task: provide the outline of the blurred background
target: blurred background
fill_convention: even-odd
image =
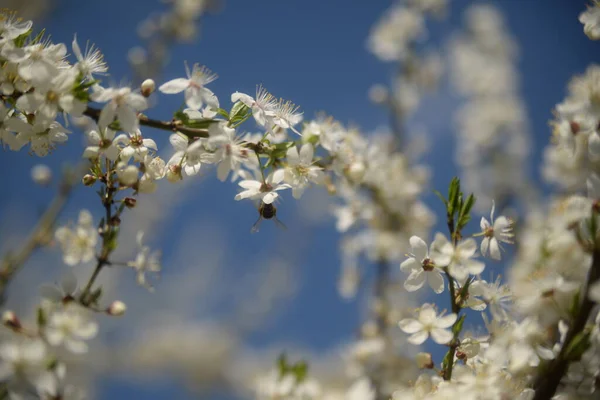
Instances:
[[[309,189],[300,202],[285,194],[277,213],[288,228],[285,232],[266,220],[257,235],[249,232],[258,215],[250,202],[234,202],[237,185],[219,182],[209,167],[200,176],[177,185],[163,181],[155,194],[142,196],[136,209],[124,216],[122,240],[116,258],[128,259],[134,253],[136,232],[143,229],[153,248],[162,250],[163,271],[153,294],[136,285],[132,271],[106,270],[101,277],[109,298],[122,300],[129,306],[125,318],[101,318],[101,336],[93,342],[89,361],[71,371],[95,398],[252,398],[252,377],[269,369],[282,351],[307,359],[316,375],[329,376],[332,381],[343,375],[344,347],[353,341],[365,316],[368,290],[352,299],[344,299],[338,292],[341,271],[340,238],[330,209],[336,201],[322,188]],[[157,21],[173,12],[175,4],[156,0],[105,0],[101,2],[66,0],[0,1],[0,7],[16,10],[37,29],[45,28],[55,42],[71,43],[75,33],[82,48],[88,40],[102,50],[111,72],[105,83],[134,82],[152,75],[158,83],[184,75],[184,62],[204,64],[220,76],[210,87],[228,109],[230,94],[236,91],[253,94],[257,83],[300,106],[307,120],[324,111],[341,122],[373,133],[389,131],[389,111],[369,99],[368,93],[374,84],[390,85],[397,65],[378,60],[367,48],[371,30],[393,2],[386,1],[298,0],[226,1],[203,4],[200,11],[193,0],[178,3],[189,14],[153,53],[161,62],[154,66],[144,55],[157,31]],[[488,1],[503,14],[505,29],[518,49],[515,53],[515,92],[521,101],[524,162],[519,171],[539,194],[548,192],[539,167],[550,135],[551,108],[563,98],[569,78],[600,59],[599,45],[587,39],[577,18],[586,5],[583,1],[564,0]],[[425,200],[438,217],[435,229],[444,230],[442,205],[431,193],[432,188],[445,192],[451,177],[461,172],[459,148],[462,107],[466,100],[451,72],[456,40],[466,28],[465,12],[476,1],[452,0],[444,18],[428,22],[427,46],[438,49],[444,68],[437,90],[421,98],[419,106],[406,122],[406,134],[426,149],[420,160],[431,168],[431,182]],[[53,196],[63,168],[78,162],[85,140],[74,127],[70,140],[45,159],[7,151],[1,152],[0,247],[2,253],[19,245]],[[37,288],[43,282],[59,280],[65,272],[59,249],[50,247],[35,254],[9,288],[6,307],[30,316],[38,299]],[[100,220],[101,206],[94,191],[79,186],[70,198],[60,221],[75,220],[81,208],[88,208]],[[168,120],[180,101],[177,96],[155,96],[149,116]],[[42,162],[51,168],[55,180],[49,187],[32,184],[31,167]],[[171,155],[167,132],[145,130],[145,135],[154,138],[165,160]],[[76,275],[86,280],[92,265],[74,267]],[[488,215],[491,200],[479,203],[481,214]],[[368,264],[361,266],[367,279],[372,274]],[[408,305],[412,304],[405,295],[398,295]],[[498,263],[494,275],[501,272],[502,264]]]

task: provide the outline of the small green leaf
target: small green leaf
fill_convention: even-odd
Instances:
[[[229,120],[229,114],[225,109],[219,108],[218,107],[217,112],[218,114],[222,116],[226,119]]]
[[[97,304],[102,295],[102,287],[99,287],[99,288],[92,292],[89,296],[89,304]]]
[[[476,199],[474,195],[470,194],[467,199],[462,206],[460,215],[462,216],[467,215],[470,213],[472,208],[476,201]]]
[[[456,177],[454,177],[451,182],[449,186],[448,197],[448,215],[452,215],[456,212],[459,201],[460,191],[460,180]]]
[[[179,111],[174,112],[174,119],[177,120],[178,120],[185,124],[189,121],[189,116],[181,110],[177,110]]]
[[[462,329],[466,315],[464,313],[463,315],[459,317],[459,318],[454,324],[452,327],[452,331],[455,336],[458,336],[462,330]]]
[[[13,40],[14,43],[16,47],[20,48],[24,46],[28,38],[32,33],[32,29],[31,29],[26,32],[22,34]]]
[[[285,375],[286,374],[288,369],[287,362],[287,358],[285,352],[284,352],[278,357],[277,362],[277,367],[281,376]]]
[[[572,318],[576,317],[579,311],[581,300],[581,291],[577,290],[572,300],[571,304],[569,308],[569,314]]]
[[[450,350],[449,350],[444,357],[443,361],[442,362],[442,371],[447,371],[450,365],[453,361],[454,357],[454,351]]]
[[[37,310],[37,323],[39,327],[43,327],[46,325],[47,319],[44,311],[40,306]]]
[[[300,383],[305,380],[308,374],[308,367],[307,363],[303,361],[298,362],[292,366],[291,370],[292,372],[295,376],[298,383]]]
[[[183,124],[187,127],[197,129],[207,129],[211,124],[220,122],[221,121],[210,119],[189,119]]]
[[[576,361],[580,360],[582,355],[589,349],[591,344],[590,341],[591,329],[586,329],[576,335],[567,346],[565,353],[565,358],[570,361]]]
[[[443,202],[447,209],[448,205],[448,202],[440,192],[436,190],[433,190],[433,193]]]

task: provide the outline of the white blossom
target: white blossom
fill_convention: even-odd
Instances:
[[[55,237],[61,246],[63,253],[63,261],[68,265],[73,266],[80,263],[84,263],[92,260],[95,255],[95,249],[98,237],[98,233],[93,223],[92,215],[86,209],[79,212],[78,224],[74,227],[64,226],[58,228],[55,233]]]
[[[272,204],[278,196],[278,191],[290,188],[290,184],[281,183],[284,179],[284,169],[278,169],[268,175],[264,181],[245,179],[239,182],[239,186],[246,190],[239,193],[235,196],[235,200],[240,200],[248,198],[251,199],[260,199],[264,204]]]
[[[87,43],[83,54],[77,42],[77,37],[75,36],[72,43],[73,52],[78,61],[74,66],[82,74],[92,80],[94,74],[102,75],[106,75],[108,68],[104,60],[102,53],[93,45],[89,46],[89,48]]]
[[[192,71],[190,72],[188,65],[185,64],[187,78],[177,78],[167,82],[159,87],[159,91],[166,94],[175,94],[184,91],[186,104],[190,108],[198,110],[205,104],[215,109],[219,107],[219,103],[217,98],[214,93],[204,86],[217,79],[217,75],[213,73],[207,68],[198,64],[194,64]]]
[[[431,257],[435,264],[440,267],[448,267],[450,274],[460,282],[464,282],[469,275],[479,275],[485,269],[485,263],[471,259],[476,256],[477,245],[474,239],[470,238],[459,242],[455,247],[442,233],[437,233],[431,247]]]
[[[133,261],[128,262],[128,266],[132,268],[136,271],[136,275],[137,283],[141,286],[143,286],[152,291],[154,289],[147,280],[146,273],[152,273],[156,274],[161,271],[160,258],[160,252],[158,251],[151,252],[150,247],[143,244],[144,232],[141,231],[137,233],[136,239],[138,246],[138,253]]]
[[[444,289],[444,281],[440,270],[430,258],[427,244],[420,238],[415,235],[410,238],[411,252],[408,259],[402,262],[399,269],[410,273],[404,284],[405,289],[411,292],[418,290],[424,285],[426,280],[435,293],[442,293]]]
[[[85,340],[89,340],[95,337],[98,331],[98,324],[91,319],[90,311],[72,301],[66,303],[61,309],[53,310],[48,317],[48,320],[44,330],[44,335],[49,344],[53,346],[57,346],[64,345],[70,351],[74,353],[84,353],[88,351],[88,346]]]
[[[481,219],[480,226],[484,237],[481,243],[481,252],[484,256],[489,253],[490,257],[499,261],[501,257],[500,251],[501,249],[499,242],[509,243],[512,244],[513,242],[512,223],[507,217],[501,216],[494,220],[494,215],[495,205],[493,202],[490,217],[490,221],[483,217]]]
[[[418,311],[417,319],[408,318],[402,319],[399,323],[400,328],[406,333],[411,335],[408,339],[409,342],[416,345],[422,344],[430,335],[435,342],[439,344],[446,344],[453,339],[453,335],[449,328],[453,325],[457,318],[456,314],[443,315],[443,313],[438,315],[431,304],[424,304]]]
[[[592,40],[600,40],[600,2],[594,0],[587,10],[583,12],[579,16],[579,20],[584,26],[584,33]]]
[[[130,133],[134,133],[137,129],[139,124],[137,113],[146,109],[148,106],[147,100],[141,94],[133,92],[130,87],[115,87],[105,88],[95,85],[93,93],[89,96],[93,101],[107,104],[102,108],[97,125],[104,126],[108,126],[117,118],[120,125],[123,130]]]
[[[301,146],[300,153],[295,146],[288,148],[286,157],[288,164],[285,170],[284,180],[291,185],[293,197],[299,199],[308,185],[312,182],[319,184],[323,183],[325,177],[321,167],[314,165],[314,151],[313,147],[309,142]]]
[[[277,99],[271,94],[262,86],[257,86],[255,99],[248,95],[243,93],[236,92],[231,95],[232,104],[240,101],[252,110],[252,115],[258,124],[263,127],[267,127],[271,125],[277,105]]]

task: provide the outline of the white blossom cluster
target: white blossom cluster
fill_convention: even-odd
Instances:
[[[569,84],[567,98],[555,108],[555,118],[552,122],[554,144],[546,148],[543,169],[546,179],[571,192],[584,188],[589,177],[600,172],[600,128],[597,123],[600,119],[600,65],[590,65],[584,74],[574,77]]]
[[[451,78],[460,93],[466,97],[466,102],[457,113],[457,138],[456,161],[461,168],[461,176],[466,188],[478,197],[478,210],[483,211],[493,200],[505,206],[510,201],[516,199],[527,202],[533,193],[532,183],[527,173],[530,143],[526,110],[519,94],[518,74],[516,70],[517,46],[506,30],[502,16],[494,6],[485,4],[470,7],[466,14],[466,32],[455,37],[450,43]]]
[[[456,177],[450,184],[447,197],[438,193],[446,208],[448,234],[437,232],[429,245],[426,240],[435,217],[421,199],[430,177],[428,168],[418,165],[390,138],[372,137],[323,115],[309,121],[292,101],[278,98],[259,85],[254,94],[231,93],[229,112],[209,86],[218,76],[201,64],[185,65],[185,75],[158,85],[160,94],[181,96],[186,106],[174,112],[171,121],[153,120],[144,114],[151,106],[148,97],[156,90],[154,80],[145,80],[140,87],[105,86],[96,78],[109,72],[101,52],[92,46],[82,51],[75,37],[70,47],[75,58],[69,62],[66,45],[32,33],[32,22],[23,22],[10,13],[0,13],[0,142],[14,152],[24,148],[42,158],[68,139],[68,125],[82,126],[89,142],[81,155],[90,165],[81,183],[95,187],[104,212],[98,224],[90,211],[81,210],[77,221],[54,229],[54,238],[66,265],[96,264],[88,282],[82,285],[70,274],[58,285],[43,285],[35,321],[22,321],[10,310],[2,315],[10,336],[0,343],[0,379],[11,399],[32,395],[45,399],[81,398],[83,394],[68,383],[63,353],[85,354],[100,330],[95,315],[122,316],[127,307],[119,300],[106,303],[96,279],[106,266],[130,268],[139,284],[153,290],[149,277],[161,272],[160,254],[144,244],[144,233],[137,233],[138,251],[130,262],[113,259],[124,214],[136,205],[139,195],[155,191],[161,178],[177,183],[213,166],[220,181],[232,180],[240,187],[235,199],[254,201],[261,219],[277,219],[277,201],[288,190],[298,200],[310,186],[321,185],[340,200],[334,208],[337,229],[345,234],[342,244],[343,270],[340,290],[345,297],[354,296],[363,277],[359,266],[365,259],[377,268],[370,318],[362,325],[359,338],[346,349],[346,387],[328,385],[311,376],[304,361],[290,365],[283,356],[277,368],[255,382],[256,398],[263,400],[348,399],[352,400],[399,399],[594,399],[600,377],[600,253],[598,218],[600,197],[600,67],[594,65],[571,82],[567,99],[556,107],[553,144],[547,149],[544,170],[547,179],[574,193],[554,200],[545,208],[529,213],[515,239],[515,222],[496,212],[494,199],[504,202],[524,189],[528,182],[522,173],[527,155],[526,119],[517,94],[514,44],[504,30],[500,14],[489,6],[476,5],[468,13],[469,32],[452,43],[457,87],[470,99],[461,113],[459,151],[467,188],[478,196],[464,194]],[[403,69],[396,78],[391,110],[400,122],[415,109],[423,89],[436,83],[441,73],[438,56],[420,57],[414,48],[425,35],[425,15],[443,15],[445,0],[408,0],[396,3],[372,31],[368,46],[381,60],[401,62]],[[402,289],[390,279],[390,266],[404,273],[401,285],[408,293],[428,288],[436,295],[450,295],[449,309],[443,310],[431,302],[399,310],[392,297]],[[398,338],[418,347],[429,340],[448,349],[444,360],[433,360],[431,354],[420,352],[412,363],[397,353]],[[503,250],[516,242],[517,254],[504,283],[500,277],[489,281],[481,277],[492,273],[490,262],[506,259]],[[173,154],[167,162],[157,156],[157,143],[146,135],[150,128],[169,131]],[[589,38],[597,39],[597,2],[579,17]],[[177,1],[192,22],[204,9],[204,1]],[[480,312],[486,331],[470,332],[463,326],[473,318],[465,310]],[[473,229],[471,219],[476,199],[492,212]],[[47,183],[49,174],[41,168],[33,174],[35,182]],[[249,120],[256,125],[255,133],[247,133],[240,127]],[[489,154],[501,154],[501,158],[490,160]]]

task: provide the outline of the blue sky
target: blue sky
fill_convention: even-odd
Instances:
[[[366,95],[371,84],[388,82],[394,65],[381,63],[366,51],[366,39],[371,27],[388,6],[390,2],[332,0],[244,1],[227,1],[221,12],[203,17],[200,41],[189,45],[177,45],[172,50],[170,63],[164,72],[164,80],[182,76],[184,71],[183,61],[203,63],[221,76],[210,87],[229,108],[229,95],[235,91],[253,93],[256,85],[261,83],[278,96],[290,99],[300,106],[308,119],[323,110],[341,121],[371,130],[388,123],[387,113],[369,102]],[[226,253],[223,267],[240,279],[252,273],[249,267],[274,254],[285,259],[293,259],[295,272],[300,277],[298,295],[283,315],[263,330],[248,337],[250,345],[261,346],[280,341],[296,342],[318,350],[325,350],[353,336],[360,320],[359,303],[342,301],[335,291],[340,262],[337,250],[338,236],[332,217],[321,217],[319,223],[303,222],[307,217],[290,195],[280,204],[279,216],[289,228],[280,232],[272,224],[264,223],[259,234],[250,236],[249,231],[257,215],[251,204],[232,200],[237,190],[233,184],[221,184],[209,173],[185,192],[155,238],[155,244],[163,249],[165,260],[172,259],[185,230],[195,223],[205,239],[213,233],[225,237]],[[588,41],[576,16],[584,9],[584,1],[559,0],[491,1],[504,12],[508,26],[520,47],[519,67],[523,97],[526,103],[536,146],[532,158],[532,172],[537,178],[540,156],[549,134],[548,123],[552,107],[564,97],[566,84],[572,75],[583,72],[587,65],[600,60],[600,44]],[[75,32],[81,43],[90,40],[102,50],[111,69],[111,79],[117,83],[132,76],[125,59],[128,49],[140,43],[134,32],[136,25],[152,11],[163,6],[156,0],[116,0],[92,1],[62,0],[42,23],[55,41],[70,43]],[[432,150],[427,158],[433,169],[432,187],[444,191],[455,170],[448,167],[455,156],[447,150],[453,148],[452,115],[456,98],[443,90],[438,96],[426,99],[415,123],[428,126]],[[16,208],[39,207],[50,197],[49,191],[29,185],[29,168],[42,160],[6,151],[0,157],[0,168],[5,171],[0,180],[12,192],[0,198],[0,211],[5,217]],[[430,25],[433,43],[442,44],[461,25],[464,10],[472,1],[454,1],[445,21]],[[57,173],[64,163],[78,160],[83,140],[73,134],[68,144],[44,160]],[[99,206],[94,194],[81,189],[72,200],[65,216],[74,217],[81,202],[97,213]],[[168,119],[179,103],[180,98],[161,96],[156,107],[148,113],[154,117]],[[101,395],[107,398],[123,398],[140,392],[141,388],[116,382]],[[148,132],[162,148],[167,146],[167,133]],[[167,265],[163,280],[185,265]],[[440,217],[442,211],[432,195],[427,199]],[[23,225],[34,223],[35,213],[25,213]]]

